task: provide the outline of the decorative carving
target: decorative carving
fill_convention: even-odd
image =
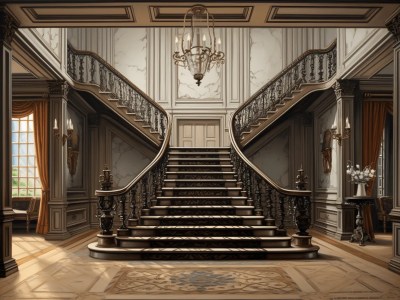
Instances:
[[[15,32],[16,31],[18,27],[18,23],[10,14],[3,5],[0,8],[0,43],[4,43],[10,46],[14,36]]]
[[[386,25],[388,29],[393,35],[396,41],[399,42],[400,42],[400,14],[397,14],[396,16],[389,21]]]
[[[307,230],[309,229],[311,221],[310,204],[310,198],[301,196],[294,199],[295,221],[299,231],[297,233],[298,235],[303,236],[307,236],[308,234]],[[308,177],[304,173],[302,166],[298,171],[299,173],[296,178],[297,178],[296,183],[296,188],[299,190],[306,190],[307,181]]]
[[[101,185],[101,190],[110,190],[112,186],[113,182],[113,176],[111,173],[110,168],[109,170],[107,164],[104,165],[103,173],[99,177],[99,182]]]
[[[343,96],[348,95],[353,95],[355,94],[355,90],[357,86],[357,81],[353,80],[339,80],[335,82],[335,83],[332,87],[334,90],[336,97],[337,100],[341,99]]]
[[[54,96],[61,96],[65,98],[67,98],[68,93],[70,89],[70,88],[69,84],[65,81],[49,81],[48,83],[49,95]]]

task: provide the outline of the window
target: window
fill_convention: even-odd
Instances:
[[[41,196],[41,184],[38,173],[35,150],[34,137],[33,114],[30,114],[29,116],[21,118],[12,118],[12,197],[18,197]]]

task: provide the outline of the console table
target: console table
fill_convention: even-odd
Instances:
[[[355,205],[355,206],[357,210],[356,223],[356,227],[350,239],[350,242],[355,242],[353,241],[359,242],[359,246],[364,246],[366,241],[372,241],[371,237],[364,230],[363,224],[363,220],[362,207],[368,205],[374,204],[374,198],[370,197],[360,197],[354,196],[352,197],[347,197],[345,198],[345,202],[346,204]]]

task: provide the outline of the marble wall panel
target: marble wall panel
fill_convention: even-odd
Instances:
[[[250,157],[249,157],[251,161],[259,167],[262,171],[273,179],[277,183],[282,187],[289,187],[289,160],[289,129],[286,129],[269,141],[266,145],[261,148]]]
[[[61,50],[60,45],[61,33],[61,29],[59,28],[35,28],[33,30],[37,36],[41,39],[45,46],[59,59],[61,58]]]
[[[331,144],[332,150],[332,165],[331,172],[327,173],[324,173],[323,162],[323,157],[321,152],[322,148],[323,138],[325,130],[330,129],[335,122],[336,114],[336,104],[319,116],[318,120],[320,136],[320,144],[318,156],[318,167],[317,174],[318,178],[317,183],[317,188],[324,189],[332,189],[337,188],[338,184],[337,179],[337,143],[333,139]]]
[[[345,32],[345,39],[346,45],[345,50],[346,48],[345,54],[347,55],[349,54],[362,44],[368,37],[372,32],[376,31],[376,28],[346,28]]]
[[[112,138],[112,168],[111,168],[113,176],[114,181],[113,188],[124,187],[131,180],[150,163],[150,159],[140,152],[134,147],[123,140],[115,134]]]
[[[277,74],[282,70],[282,29],[266,28],[252,28],[250,31],[250,43],[251,47],[250,52],[250,94],[254,93],[264,85]]]

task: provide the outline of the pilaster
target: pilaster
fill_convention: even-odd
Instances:
[[[399,137],[400,131],[399,127],[400,105],[400,14],[397,14],[394,18],[389,21],[386,25],[388,29],[393,35],[395,40],[394,51],[394,68],[393,81],[394,79],[393,88],[393,155],[394,159],[393,164],[393,208],[390,214],[393,226],[392,230],[393,238],[393,257],[389,263],[389,268],[395,272],[400,273],[400,189],[399,185],[400,175],[400,141]]]
[[[57,119],[57,123],[59,130],[59,137],[52,133],[50,135],[50,187],[49,216],[49,231],[46,236],[46,239],[64,239],[70,236],[67,230],[66,223],[67,204],[67,183],[66,178],[68,170],[66,161],[67,155],[67,144],[63,140],[63,135],[66,134],[67,124],[67,108],[69,85],[63,81],[49,81],[50,116],[51,124]]]
[[[346,239],[351,236],[353,229],[353,222],[348,222],[348,220],[353,220],[354,209],[344,204],[344,198],[347,196],[352,194],[351,187],[346,177],[346,165],[349,160],[353,160],[354,154],[354,134],[350,133],[350,137],[339,142],[337,139],[332,141],[337,144],[337,178],[338,186],[336,206],[338,213],[336,237],[339,239]],[[337,126],[337,132],[343,135],[345,127],[346,118],[348,118],[350,123],[354,125],[354,106],[356,91],[358,87],[358,82],[351,80],[338,80],[333,86],[336,97],[337,105],[336,121],[335,122]]]
[[[11,128],[12,106],[12,72],[11,68],[12,58],[12,52],[11,43],[15,32],[17,28],[17,23],[4,7],[0,6],[0,49],[1,53],[0,58],[0,142],[0,182],[1,186],[0,193],[0,228],[1,232],[0,239],[0,277],[5,277],[17,271],[18,267],[15,260],[12,257],[12,224],[13,218],[11,186]]]

